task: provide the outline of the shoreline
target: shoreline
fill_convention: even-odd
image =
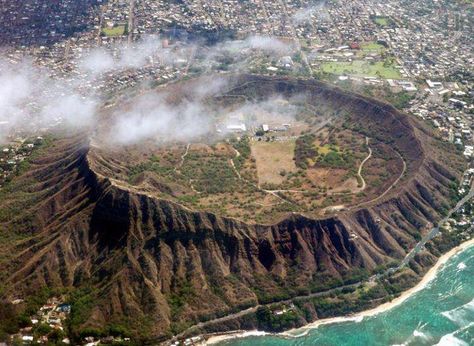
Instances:
[[[356,313],[349,316],[345,316],[333,317],[314,321],[306,325],[283,332],[279,333],[272,333],[255,330],[247,331],[237,331],[233,333],[213,335],[203,342],[203,345],[212,345],[227,340],[252,336],[276,335],[275,336],[295,338],[306,335],[309,331],[322,325],[345,322],[360,321],[364,318],[374,316],[380,313],[385,312],[399,305],[416,293],[426,287],[436,276],[438,272],[450,258],[474,245],[474,237],[453,248],[439,257],[436,263],[429,269],[418,283],[413,287],[401,293],[401,295],[389,302],[380,305],[374,308]]]

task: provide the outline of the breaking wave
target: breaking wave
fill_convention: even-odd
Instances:
[[[440,339],[438,343],[433,346],[468,346],[470,345],[466,342],[454,336],[455,332],[454,333],[450,333],[445,335]]]
[[[469,322],[474,321],[474,299],[469,302],[463,305],[447,311],[442,312],[441,315],[447,318],[459,326],[465,326],[469,324]]]

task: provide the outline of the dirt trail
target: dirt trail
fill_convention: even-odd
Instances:
[[[179,168],[181,168],[184,163],[185,158],[188,154],[190,146],[189,142],[186,147],[186,148],[185,152],[181,155],[181,159],[180,163],[174,168],[175,173]]]
[[[286,199],[282,197],[279,193],[304,193],[307,191],[301,190],[283,189],[269,190],[261,188],[260,185],[256,185],[253,183],[241,177],[240,172],[236,169],[234,161],[235,158],[238,158],[241,154],[237,149],[233,148],[236,154],[236,156],[232,159],[230,159],[230,163],[234,171],[240,180],[244,181],[252,185],[261,191],[272,195],[282,200],[282,201],[297,205],[295,203]],[[363,191],[366,187],[366,183],[361,173],[364,165],[372,156],[372,149],[368,146],[369,153],[364,159],[359,166],[357,174],[362,182],[362,186],[356,191],[358,192]],[[369,142],[369,137],[365,137],[367,146]]]
[[[362,182],[362,185],[359,191],[363,191],[366,187],[366,183],[361,173],[364,165],[371,157],[372,155],[372,151],[370,147],[368,147],[369,153],[367,157],[363,160],[359,166],[357,174]],[[367,137],[365,138],[366,142],[367,147],[369,143],[369,138]]]
[[[403,163],[403,167],[402,171],[397,179],[380,195],[373,199],[353,206],[349,209],[359,208],[358,207],[371,203],[375,202],[379,200],[385,196],[395,185],[397,185],[400,180],[401,180],[405,173],[407,168],[406,163],[402,156],[397,152],[396,152],[399,156],[401,159]]]
[[[235,166],[234,159],[230,159],[230,163],[233,169],[237,176],[238,176],[239,180],[245,180],[241,177],[240,173]],[[232,148],[236,154],[235,158],[237,158],[241,156],[240,152],[238,150],[233,147]]]
[[[251,185],[260,191],[261,191],[276,197],[284,202],[287,202],[296,205],[295,203],[283,197],[278,194],[280,192],[303,192],[303,191],[281,190],[268,190],[261,188],[259,184],[256,184],[242,177],[240,173],[235,166],[234,160],[236,158],[240,157],[241,155],[239,151],[237,149],[233,148],[236,154],[236,155],[234,159],[230,159],[230,163],[235,173],[239,179],[240,180],[246,183]]]

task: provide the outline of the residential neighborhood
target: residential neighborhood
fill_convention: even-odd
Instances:
[[[0,297],[5,308],[0,317],[12,322],[12,328],[0,328],[0,345],[125,345],[148,344],[150,335],[167,346],[204,345],[209,338],[265,326],[265,332],[276,333],[319,320],[345,315],[360,323],[355,314],[396,300],[426,275],[439,257],[462,241],[472,241],[474,218],[474,8],[469,0],[62,0],[0,0],[0,82],[0,120],[0,229],[0,264]],[[420,336],[425,325],[421,321],[405,344]],[[440,313],[457,326],[451,310]],[[47,285],[48,295],[29,291]],[[450,246],[429,248],[440,239]],[[428,335],[423,343],[434,344]],[[380,292],[370,290],[380,284]]]
[[[74,87],[76,77],[82,80],[78,88],[84,95],[105,90],[110,97],[108,103],[111,107],[123,92],[127,97],[147,85],[160,85],[211,69],[221,73],[232,72],[236,61],[245,61],[244,70],[269,74],[290,74],[327,79],[339,85],[350,83],[351,87],[388,88],[398,97],[410,98],[409,104],[404,104],[404,110],[430,122],[445,139],[462,147],[467,157],[472,155],[471,140],[473,105],[472,67],[474,63],[472,52],[473,24],[469,18],[472,11],[461,2],[444,3],[426,0],[407,3],[400,8],[397,1],[360,0],[347,2],[333,0],[321,4],[305,0],[256,1],[240,2],[235,0],[190,2],[102,0],[90,0],[76,6],[73,1],[63,3],[61,7],[42,6],[40,0],[29,0],[25,6],[33,15],[19,18],[18,9],[8,2],[0,13],[0,17],[9,24],[9,32],[3,36],[16,44],[15,48],[7,49],[6,54],[11,62],[19,61],[26,55],[33,56],[37,63],[48,68],[55,77]],[[93,53],[96,46],[105,49],[116,60],[128,53],[122,49],[123,45],[130,46],[141,59],[123,64],[122,68],[91,79],[91,71],[84,71],[79,61]],[[244,40],[253,35],[273,38],[288,45],[290,51],[276,56],[262,55],[254,44]],[[38,9],[54,16],[57,20],[27,27],[27,32],[22,29],[38,15]],[[211,46],[226,41],[235,56],[229,61],[227,48]],[[199,35],[208,41],[196,46],[195,40]],[[29,45],[26,40],[34,40],[35,44]]]

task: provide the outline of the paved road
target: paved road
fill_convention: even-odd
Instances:
[[[129,12],[128,29],[128,42],[129,46],[131,44],[133,40],[134,20],[134,14],[135,4],[135,0],[130,0]]]
[[[260,307],[271,306],[276,303],[281,304],[289,304],[297,300],[307,299],[314,298],[337,292],[345,288],[356,288],[363,284],[362,282],[355,283],[330,289],[306,295],[299,296],[289,299],[271,303],[265,304],[258,304],[254,306],[244,310],[222,317],[203,322],[200,322],[190,327],[173,338],[170,343],[178,339],[183,337],[187,333],[192,332],[194,329],[201,328],[214,324],[223,322],[235,319],[246,315],[251,313],[255,313]]]
[[[255,306],[242,311],[219,318],[213,319],[205,322],[201,322],[187,329],[173,338],[172,342],[182,337],[187,333],[197,328],[200,328],[208,326],[212,324],[223,322],[247,315],[248,314],[256,312],[259,307],[274,305],[275,303],[286,304],[290,303],[296,300],[307,299],[325,295],[338,291],[344,288],[356,288],[370,281],[372,281],[380,277],[391,274],[408,264],[411,259],[420,251],[423,249],[425,244],[437,234],[439,233],[439,225],[442,224],[461,208],[467,202],[474,197],[474,179],[471,184],[471,188],[468,194],[461,199],[449,212],[447,216],[440,221],[437,226],[433,227],[429,233],[423,237],[421,241],[417,244],[413,250],[409,252],[398,267],[394,268],[390,268],[383,273],[373,276],[367,281],[362,281],[350,284],[311,294],[299,296],[289,299],[268,304],[258,304]]]
[[[287,26],[288,24],[291,31],[291,34],[296,46],[297,46],[304,66],[305,66],[309,74],[309,77],[312,77],[313,73],[311,66],[308,61],[308,59],[305,53],[301,48],[300,40],[299,40],[295,27],[293,18],[294,17],[289,15],[286,2],[281,0],[279,0],[280,5],[284,8],[285,16],[287,20]]]
[[[398,270],[407,265],[410,261],[416,254],[422,250],[427,242],[435,237],[440,231],[438,226],[443,224],[467,202],[474,197],[474,180],[471,184],[470,192],[460,200],[453,209],[451,209],[447,216],[438,222],[438,225],[434,226],[420,241],[411,252],[407,254],[407,255],[396,269],[388,273]]]

